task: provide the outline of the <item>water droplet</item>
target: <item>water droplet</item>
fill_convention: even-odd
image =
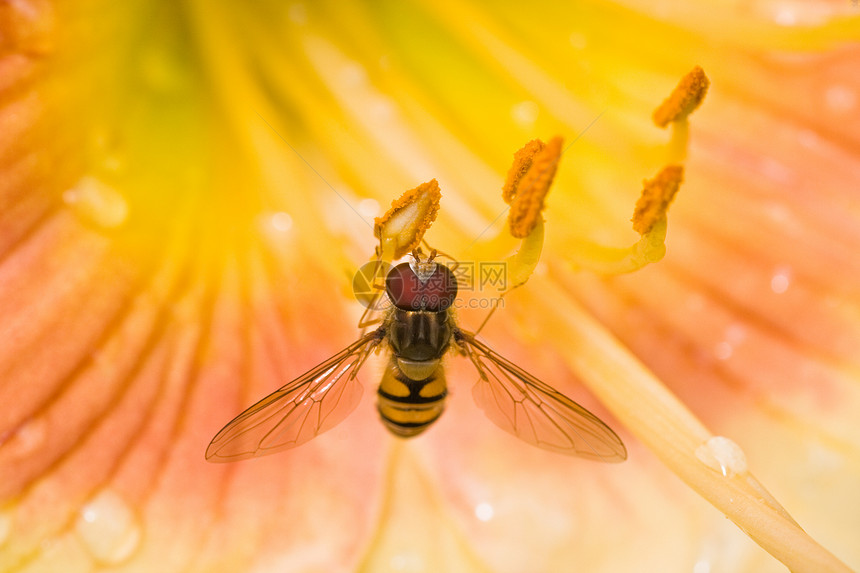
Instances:
[[[725,341],[722,341],[715,345],[714,350],[714,354],[717,359],[722,360],[728,360],[732,355],[734,351],[734,347],[729,343]]]
[[[292,238],[295,236],[291,232],[294,222],[292,217],[288,213],[281,211],[276,212],[267,212],[260,215],[257,219],[257,227],[262,238],[267,247],[275,254],[279,256],[287,256],[291,249],[292,245]]]
[[[788,166],[781,162],[771,158],[766,158],[760,161],[759,168],[762,176],[770,179],[776,182],[787,183],[795,179],[795,175]]]
[[[97,127],[92,130],[89,140],[89,147],[88,154],[93,165],[106,172],[115,174],[121,172],[125,165],[121,143],[121,136],[117,131],[109,127]]]
[[[380,210],[380,206],[377,200],[370,198],[366,198],[368,199],[364,199],[358,203],[357,209],[360,214],[365,217],[374,217],[378,215]]]
[[[10,507],[7,507],[0,509],[0,547],[2,547],[8,539],[12,531],[13,515]]]
[[[478,504],[475,508],[474,512],[477,519],[483,522],[486,522],[493,518],[494,514],[494,509],[491,503],[483,502]]]
[[[535,102],[529,101],[525,101],[514,105],[511,109],[511,113],[512,117],[516,123],[523,127],[531,127],[535,122],[539,114],[539,107]]]
[[[715,357],[721,360],[728,360],[733,355],[735,348],[747,338],[747,330],[745,326],[741,324],[731,324],[726,327],[724,333],[723,340],[715,345],[714,350]]]
[[[807,148],[815,148],[822,144],[822,138],[814,130],[808,129],[802,129],[797,132],[798,143]]]
[[[693,573],[711,573],[711,565],[709,561],[704,559],[701,559],[695,563],[693,570]]]
[[[722,436],[715,436],[710,438],[696,449],[695,454],[700,461],[710,468],[720,472],[723,476],[732,477],[747,471],[747,462],[743,450],[734,441]]]
[[[831,475],[835,474],[844,468],[845,460],[841,453],[817,443],[807,446],[807,462],[806,467],[811,474],[818,475]]]
[[[95,560],[105,565],[117,565],[127,560],[139,546],[141,537],[141,528],[136,516],[127,503],[116,493],[110,490],[103,490],[83,506],[75,525],[75,532],[82,543]]]
[[[784,225],[794,224],[795,218],[794,214],[784,204],[778,203],[770,203],[764,206],[764,214],[769,218],[774,221]]]
[[[745,340],[747,336],[747,328],[742,324],[730,324],[725,331],[725,340],[734,346],[737,345]]]
[[[63,200],[83,221],[105,229],[113,229],[122,225],[128,217],[128,205],[123,196],[114,188],[91,176],[83,176],[76,185],[63,193]]]
[[[776,23],[782,26],[791,26],[797,23],[797,15],[792,7],[784,6],[779,9],[774,15],[774,19]]]
[[[292,228],[293,222],[292,218],[287,212],[276,212],[270,216],[269,220],[272,230],[282,233],[286,233]]]
[[[855,107],[857,102],[857,95],[852,89],[843,85],[834,85],[825,90],[825,104],[833,111],[839,113],[844,113],[852,111]]]
[[[45,443],[48,433],[48,424],[46,419],[42,417],[38,417],[29,420],[19,427],[13,432],[3,441],[2,446],[5,454],[15,458],[22,458],[35,452]]]
[[[367,82],[367,70],[359,63],[350,61],[341,68],[340,73],[341,81],[345,87],[359,87],[365,85]]]
[[[779,267],[774,273],[771,278],[770,287],[774,293],[779,294],[785,293],[789,288],[791,281],[791,270],[787,267]]]

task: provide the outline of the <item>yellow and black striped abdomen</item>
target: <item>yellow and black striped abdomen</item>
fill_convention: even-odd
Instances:
[[[392,356],[379,385],[377,406],[381,417],[387,428],[395,435],[406,438],[418,435],[438,419],[443,411],[447,388],[444,372],[440,359],[421,361],[409,361]]]

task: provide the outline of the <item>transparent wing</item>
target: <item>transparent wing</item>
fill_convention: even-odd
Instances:
[[[213,462],[229,462],[268,455],[300,445],[341,422],[358,404],[363,389],[356,378],[359,369],[370,352],[381,340],[380,330],[367,334],[351,345],[314,368],[256,403],[240,414],[215,435],[206,451],[206,460]]]
[[[628,454],[621,440],[606,424],[586,409],[501,356],[476,339],[473,334],[459,330],[455,334],[463,349],[478,369],[480,377],[473,389],[473,396],[477,404],[495,424],[517,437],[542,449],[604,462],[619,462],[625,460]]]

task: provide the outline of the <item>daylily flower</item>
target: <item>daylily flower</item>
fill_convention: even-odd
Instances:
[[[842,571],[860,567],[860,383],[859,212],[851,198],[860,184],[860,8],[850,0],[709,5],[680,2],[605,4],[335,3],[6,0],[0,4],[0,326],[0,571],[696,571]],[[363,401],[344,423],[299,448],[257,460],[215,466],[202,458],[211,437],[242,409],[357,339],[362,308],[350,290],[355,271],[375,253],[374,218],[405,191],[435,179],[443,196],[426,241],[463,262],[510,260],[521,273],[480,335],[496,350],[594,411],[621,435],[630,455],[624,464],[598,464],[531,448],[487,422],[468,394],[477,376],[471,363],[450,357],[450,395],[444,415],[425,435],[403,443],[388,434],[374,412],[373,392],[383,361],[365,365]],[[514,151],[536,138],[559,150],[552,190],[507,211],[518,194],[501,190]],[[708,72],[708,98],[689,120],[654,112],[695,65]],[[693,74],[673,106],[686,112],[703,76]],[[679,188],[666,219],[667,193],[645,194],[631,230],[629,220],[642,191]],[[466,328],[477,329],[488,309],[466,308],[457,317]]]

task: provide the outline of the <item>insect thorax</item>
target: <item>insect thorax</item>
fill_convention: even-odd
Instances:
[[[388,332],[388,341],[395,357],[416,362],[421,362],[440,358],[448,348],[452,334],[452,327],[448,310],[438,312],[422,311],[407,311],[395,308],[389,318],[387,326]]]

